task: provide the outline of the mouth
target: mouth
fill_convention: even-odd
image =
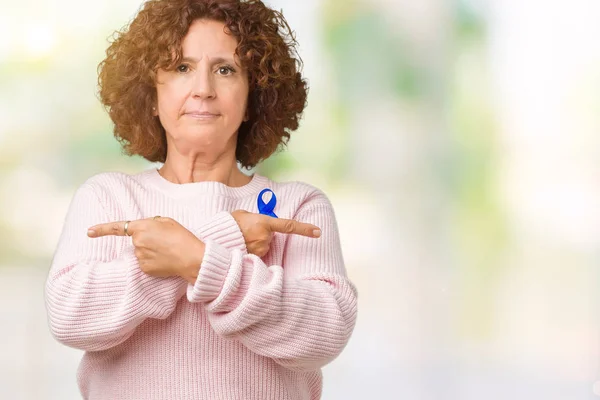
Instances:
[[[204,112],[195,111],[191,112],[185,113],[186,116],[196,119],[200,119],[205,120],[218,118],[220,114],[208,112]]]

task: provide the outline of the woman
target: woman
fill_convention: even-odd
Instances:
[[[333,209],[324,193],[301,182],[277,183],[257,174],[245,176],[236,165],[250,168],[273,153],[296,128],[306,100],[306,85],[297,70],[293,39],[283,16],[259,1],[157,0],[147,2],[130,25],[117,35],[99,69],[100,97],[115,125],[114,133],[129,154],[139,155],[164,166],[136,174],[102,173],[87,180],[74,195],[45,286],[50,329],[59,342],[86,351],[78,371],[78,385],[85,399],[320,399],[322,383],[321,368],[338,356],[350,338],[357,314],[356,290],[346,276]]]

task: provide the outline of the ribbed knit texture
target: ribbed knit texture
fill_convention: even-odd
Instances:
[[[138,174],[104,173],[88,179],[76,192],[70,206],[46,284],[46,303],[51,333],[62,343],[85,351],[76,377],[84,399],[245,399],[320,399],[322,386],[321,367],[332,361],[345,347],[354,328],[357,312],[356,290],[346,275],[334,212],[328,199],[320,190],[301,182],[276,183],[256,173],[248,185],[233,188],[218,182],[175,184],[165,179],[154,168]],[[86,236],[87,228],[100,223],[148,218],[157,215],[173,218],[207,244],[197,280],[193,286],[180,277],[160,278],[147,275],[140,270],[130,237],[110,236],[92,239]],[[268,187],[277,195],[276,215],[310,223],[322,228],[320,239],[275,233],[268,254],[261,258],[247,252],[242,234],[230,212],[239,209],[257,213],[257,193]]]

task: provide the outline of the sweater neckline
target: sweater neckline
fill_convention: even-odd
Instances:
[[[157,168],[154,167],[142,173],[142,175],[148,182],[161,191],[172,196],[181,197],[197,195],[219,195],[231,198],[240,198],[256,194],[260,190],[267,184],[267,179],[260,175],[254,173],[250,182],[242,186],[236,187],[229,186],[221,182],[213,181],[207,181],[177,184],[166,179],[159,173]]]

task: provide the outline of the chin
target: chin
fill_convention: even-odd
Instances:
[[[213,131],[205,131],[188,132],[179,135],[174,141],[179,144],[189,148],[210,150],[214,151],[218,148],[222,148],[227,141],[226,139],[225,141],[223,135]]]

